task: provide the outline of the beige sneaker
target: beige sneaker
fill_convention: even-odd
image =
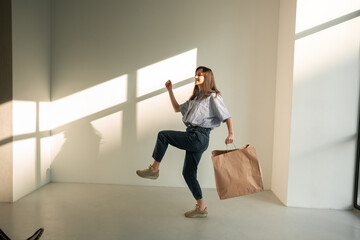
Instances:
[[[150,166],[146,169],[142,170],[138,170],[136,171],[137,175],[143,178],[153,179],[154,180],[158,178],[159,176],[159,169],[157,172],[153,172],[153,168],[152,165],[148,165]]]
[[[206,208],[203,210],[204,211],[200,210],[199,206],[196,204],[195,208],[192,210],[185,213],[185,217],[190,218],[203,218],[207,217],[208,213]]]

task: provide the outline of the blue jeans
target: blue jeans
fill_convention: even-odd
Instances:
[[[199,184],[197,180],[197,167],[200,161],[202,155],[204,151],[208,148],[209,140],[210,128],[192,127],[187,127],[186,132],[174,131],[160,131],[158,134],[157,141],[152,156],[156,162],[160,162],[163,158],[169,144],[173,146],[186,151],[185,159],[182,173],[187,184],[195,199],[198,200],[202,198],[202,192]]]

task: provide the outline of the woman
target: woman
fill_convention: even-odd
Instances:
[[[183,116],[182,120],[187,127],[186,132],[172,131],[163,131],[159,132],[154,150],[152,156],[154,160],[153,164],[144,170],[138,170],[137,173],[140,177],[151,179],[157,179],[159,175],[159,166],[169,144],[178,148],[186,151],[185,159],[183,169],[183,175],[185,180],[197,203],[194,209],[185,213],[185,217],[206,217],[208,213],[202,195],[201,189],[197,179],[197,167],[203,153],[207,148],[209,143],[209,135],[211,130],[219,126],[222,122],[226,122],[228,129],[228,135],[225,140],[225,144],[233,143],[234,139],[232,121],[231,117],[223,102],[222,98],[218,89],[216,88],[214,76],[212,70],[203,66],[196,68],[195,83],[193,93],[189,100],[179,106],[172,91],[172,84],[170,80],[165,83],[173,107],[176,112],[181,112]]]

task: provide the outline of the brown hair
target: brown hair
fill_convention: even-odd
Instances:
[[[203,66],[200,66],[196,69],[195,74],[200,69],[202,69],[204,76],[203,90],[200,96],[200,99],[203,99],[211,95],[211,93],[216,93],[216,97],[218,93],[219,95],[220,93],[220,92],[216,87],[214,75],[211,69]],[[195,84],[193,91],[192,96],[191,94],[190,100],[194,100],[197,95],[199,91],[199,87],[196,85]]]

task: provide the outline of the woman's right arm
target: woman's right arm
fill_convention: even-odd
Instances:
[[[176,100],[172,90],[172,84],[170,80],[168,80],[165,84],[166,88],[168,91],[171,102],[175,112],[180,112],[180,107],[177,101]]]

